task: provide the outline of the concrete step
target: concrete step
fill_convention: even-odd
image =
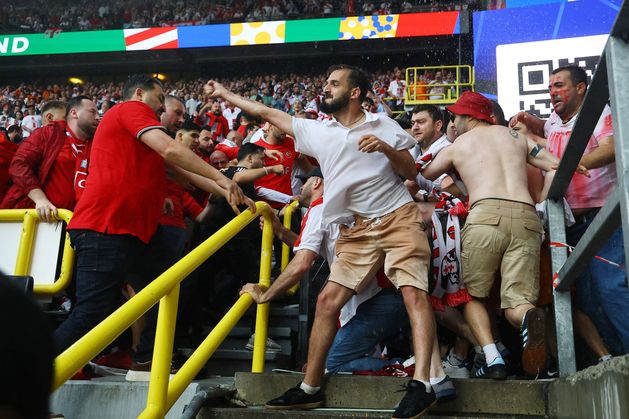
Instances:
[[[467,380],[455,380],[458,396],[455,401],[441,405],[434,409],[435,414],[475,415],[523,415],[529,417],[544,417],[547,413],[546,393],[550,381],[544,380],[533,381],[515,380],[500,381],[471,379]],[[347,375],[336,375],[324,378],[323,387],[326,395],[325,407],[335,409],[347,409],[358,408],[363,409],[390,410],[403,398],[403,387],[409,378]],[[251,405],[262,405],[267,401],[280,395],[289,388],[298,384],[303,376],[299,374],[268,373],[258,374],[240,372],[235,374],[235,384],[239,397]]]
[[[394,410],[349,409],[344,410],[328,409],[301,410],[281,411],[275,410],[271,411],[260,407],[238,408],[219,408],[203,407],[197,416],[197,419],[264,419],[271,418],[294,419],[321,419],[325,418],[346,419],[366,418],[373,419],[390,419]],[[465,415],[453,414],[433,414],[431,413],[421,418],[429,419],[525,419],[543,418],[543,416],[502,415],[478,414]]]
[[[50,412],[61,413],[67,418],[96,419],[129,419],[136,418],[145,409],[148,387],[148,382],[126,382],[123,377],[104,377],[87,381],[80,380],[69,381],[51,395],[50,404]],[[165,417],[169,419],[180,419],[187,406],[199,392],[205,392],[210,398],[222,398],[226,395],[235,391],[233,377],[216,377],[211,379],[195,381],[188,386]]]

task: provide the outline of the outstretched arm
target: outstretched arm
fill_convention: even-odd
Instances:
[[[269,122],[277,127],[282,131],[294,137],[292,126],[292,117],[288,114],[282,111],[268,107],[260,103],[246,99],[230,91],[216,81],[210,80],[204,87],[205,93],[215,98],[219,97],[232,103],[245,112],[261,119]]]
[[[258,284],[248,283],[242,287],[239,294],[250,293],[256,303],[263,304],[268,302],[283,294],[287,290],[297,283],[310,268],[319,255],[311,250],[304,249],[297,252],[286,268],[268,289],[264,290]]]
[[[440,176],[445,173],[451,172],[454,166],[453,163],[453,157],[456,144],[447,147],[440,151],[429,164],[426,165],[421,172],[421,175],[425,178],[431,180],[435,180]]]

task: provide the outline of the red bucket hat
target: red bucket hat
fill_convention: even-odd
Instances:
[[[491,101],[482,95],[478,93],[470,91],[465,91],[454,105],[445,108],[454,115],[464,115],[493,124],[494,122],[491,117],[493,110],[493,105]]]

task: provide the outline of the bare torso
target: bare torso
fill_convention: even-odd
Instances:
[[[453,145],[452,162],[469,192],[470,205],[482,199],[489,198],[499,198],[518,201],[533,204],[528,188],[526,163],[527,153],[527,142],[525,136],[502,126],[484,126],[475,128],[458,137]]]

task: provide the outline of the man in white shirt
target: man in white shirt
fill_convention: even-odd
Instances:
[[[27,110],[27,115],[25,115],[22,121],[21,128],[22,126],[22,136],[25,140],[34,130],[42,126],[42,120],[41,116],[35,114],[35,108],[33,104],[29,104]]]
[[[386,275],[401,292],[410,318],[416,364],[415,374],[393,417],[398,418],[418,417],[428,411],[437,401],[429,380],[430,359],[435,330],[434,318],[428,294],[428,266],[430,254],[426,236],[422,231],[421,215],[399,177],[414,179],[416,174],[415,162],[408,150],[415,145],[414,139],[394,121],[386,116],[364,112],[360,107],[369,89],[369,79],[362,70],[349,66],[334,66],[329,69],[321,110],[333,116],[328,122],[294,118],[283,112],[246,100],[231,92],[215,81],[209,81],[205,88],[207,94],[228,100],[246,112],[268,121],[295,138],[296,150],[316,158],[327,181],[323,211],[323,222],[340,224],[340,235],[336,245],[337,258],[332,266],[330,278],[319,295],[308,353],[308,369],[302,383],[265,405],[271,409],[315,408],[323,405],[323,394],[320,388],[326,356],[334,338],[338,316],[342,307],[355,293],[359,293],[380,267],[384,266]]]

